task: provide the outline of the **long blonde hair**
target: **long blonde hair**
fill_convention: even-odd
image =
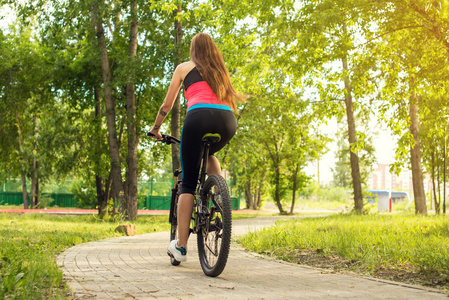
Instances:
[[[215,94],[218,100],[223,102],[230,106],[235,111],[237,111],[236,102],[236,98],[243,101],[242,97],[236,92],[231,83],[230,76],[225,64],[222,56],[218,48],[211,37],[207,34],[203,33],[199,33],[194,36],[191,42],[190,53],[191,60],[193,61],[202,77],[207,83]]]

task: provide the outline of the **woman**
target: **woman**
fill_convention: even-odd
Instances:
[[[159,129],[166,116],[172,108],[182,83],[184,81],[184,91],[187,102],[187,112],[183,127],[181,138],[181,157],[182,179],[181,192],[178,202],[178,226],[179,240],[175,240],[170,243],[168,250],[177,261],[186,261],[187,245],[189,234],[189,228],[200,166],[203,145],[202,138],[206,133],[220,133],[221,141],[211,146],[206,172],[209,176],[215,174],[222,175],[219,162],[214,154],[225,146],[231,139],[235,133],[237,124],[233,111],[236,111],[236,98],[240,98],[232,86],[229,74],[226,68],[221,54],[211,37],[204,33],[198,33],[191,41],[190,53],[191,61],[182,63],[176,67],[167,94],[159,111],[151,132],[158,139],[162,138]]]

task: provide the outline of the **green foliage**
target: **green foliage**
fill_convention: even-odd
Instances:
[[[299,192],[299,199],[298,204],[302,207],[316,208],[329,209],[346,207],[350,207],[353,203],[351,203],[350,195],[347,188],[341,187],[327,186],[329,187],[321,187],[317,182],[313,181],[304,188]]]
[[[54,201],[54,199],[47,195],[41,195],[39,198],[39,202],[36,208],[41,209],[49,207],[49,204]]]
[[[344,127],[340,126],[336,135],[337,143],[337,147],[335,168],[332,169],[334,185],[350,189],[353,185],[351,172],[350,155],[350,150],[356,153],[359,159],[360,177],[362,185],[366,185],[369,177],[373,170],[373,166],[375,165],[375,148],[373,144],[373,137],[374,133],[369,125],[370,113],[367,117],[362,114],[357,115],[357,128],[366,128],[366,135],[359,132],[359,137],[357,138],[359,146],[356,150],[355,147],[349,146],[348,141],[347,126]]]
[[[74,180],[71,185],[70,192],[74,194],[74,196],[77,201],[79,207],[84,208],[97,208],[97,196],[94,183],[87,181],[89,180],[83,179],[85,180]]]
[[[420,134],[424,167],[429,172],[435,170],[435,182],[441,183],[443,168],[443,144],[447,113],[448,61],[449,45],[446,38],[448,6],[442,2],[407,1],[341,1],[319,0],[310,1],[228,0],[219,2],[191,0],[182,2],[182,11],[174,16],[179,1],[137,1],[138,36],[137,57],[129,59],[130,2],[30,1],[1,1],[12,6],[18,16],[7,33],[0,32],[0,110],[5,113],[0,115],[0,178],[25,176],[31,178],[33,159],[39,163],[38,177],[42,188],[52,180],[58,181],[76,173],[86,175],[84,190],[92,191],[95,174],[105,180],[109,177],[110,168],[100,56],[92,17],[98,17],[107,31],[106,41],[112,79],[111,84],[114,101],[123,175],[127,168],[127,124],[125,85],[131,81],[135,83],[137,133],[140,138],[138,173],[140,177],[154,176],[168,165],[160,162],[169,158],[167,147],[153,147],[143,135],[152,123],[170,81],[176,55],[187,61],[191,37],[202,30],[211,33],[222,52],[234,85],[249,102],[239,104],[238,133],[227,150],[219,154],[237,186],[244,190],[250,183],[253,194],[260,192],[267,198],[270,193],[276,202],[288,201],[293,189],[293,178],[296,173],[298,190],[308,183],[302,170],[304,165],[325,153],[328,140],[319,134],[317,129],[320,123],[331,117],[340,118],[345,115],[344,97],[349,93],[354,97],[354,112],[379,111],[378,117],[399,137],[394,171],[408,166],[410,159],[410,147],[416,143],[410,133],[409,100],[412,94],[417,95],[422,130]],[[360,156],[362,182],[366,181],[372,159],[369,127],[357,123],[357,140],[339,150],[338,185],[347,186],[349,148]],[[173,30],[175,20],[183,24],[182,45],[175,45]],[[96,90],[101,101],[99,115],[95,114]],[[342,59],[347,59],[348,69],[342,70]],[[97,14],[92,15],[92,8],[97,5]],[[19,143],[19,128],[22,135],[20,150]],[[346,79],[350,86],[342,86]]]

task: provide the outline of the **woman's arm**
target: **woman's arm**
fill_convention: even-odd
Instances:
[[[160,135],[159,130],[165,118],[172,108],[177,96],[183,80],[181,67],[182,66],[178,65],[175,70],[167,93],[165,98],[156,117],[154,125],[150,132],[154,134],[157,139],[162,138],[161,133]]]

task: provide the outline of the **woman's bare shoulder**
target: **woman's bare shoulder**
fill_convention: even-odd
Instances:
[[[181,73],[182,78],[186,78],[185,77],[196,65],[191,61],[186,61],[188,62],[184,62],[178,65],[176,69]]]

